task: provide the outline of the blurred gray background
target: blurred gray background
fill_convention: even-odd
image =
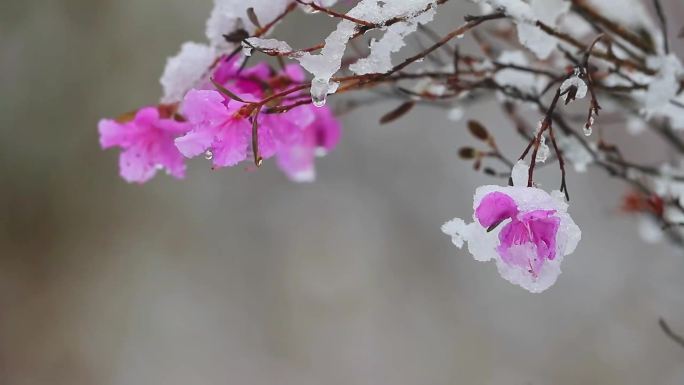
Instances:
[[[408,385],[479,384],[490,385],[563,384],[684,384],[684,351],[666,338],[658,328],[657,317],[664,316],[676,330],[684,331],[684,255],[665,244],[649,246],[639,240],[636,219],[619,213],[620,198],[627,188],[598,170],[570,175],[573,217],[583,230],[583,242],[566,261],[558,284],[540,296],[530,294],[500,279],[493,264],[481,264],[451,245],[438,227],[452,216],[471,216],[472,193],[477,185],[499,182],[473,172],[456,154],[461,145],[474,144],[461,123],[451,123],[441,111],[423,107],[395,124],[379,126],[376,120],[397,102],[379,105],[344,116],[344,139],[338,150],[319,162],[319,180],[311,185],[290,184],[270,163],[256,173],[237,169],[212,172],[204,160],[191,161],[188,179],[181,182],[162,176],[144,186],[126,185],[117,175],[117,151],[101,152],[97,140],[96,121],[157,101],[160,91],[157,81],[165,60],[186,40],[202,40],[211,0],[68,0],[34,1],[2,0],[0,12],[0,385],[105,385],[271,384]],[[466,118],[477,117],[489,126],[512,157],[524,146],[494,104],[468,108]],[[661,141],[645,136],[638,145],[615,123],[606,132],[633,159],[662,159]],[[297,47],[315,42],[317,32],[331,28],[323,15],[313,25],[290,20],[279,31]],[[474,6],[454,3],[440,12],[437,30],[446,31]],[[557,185],[557,171],[551,166],[542,173],[547,186]],[[684,7],[675,0],[668,1],[671,16]],[[673,31],[682,18],[670,17]]]

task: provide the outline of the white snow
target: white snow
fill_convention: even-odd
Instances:
[[[291,1],[287,0],[214,0],[214,7],[206,26],[206,34],[212,46],[218,49],[228,49],[232,46],[226,42],[223,36],[232,32],[239,27],[243,28],[251,34],[255,32],[257,28],[249,19],[247,12],[248,8],[253,8],[261,25],[265,25],[271,22],[283,12]]]
[[[163,103],[171,103],[180,101],[188,90],[196,86],[207,73],[216,58],[235,46],[226,41],[223,35],[228,34],[242,27],[252,34],[257,28],[249,19],[247,12],[248,8],[253,8],[260,23],[264,25],[272,21],[285,10],[290,2],[289,0],[214,0],[214,7],[206,25],[206,35],[209,41],[209,45],[191,42],[183,44],[179,53],[175,56],[168,59],[166,67],[160,80],[164,90]],[[266,39],[257,39],[254,44],[263,45],[264,49],[268,48],[280,50],[289,46]],[[329,5],[331,1],[325,2]]]
[[[538,76],[533,73],[521,71],[509,68],[505,68],[496,72],[494,79],[497,83],[503,86],[510,86],[528,93],[536,93],[538,81]],[[508,64],[520,66],[529,66],[529,62],[523,51],[517,50],[511,50],[507,51],[503,51],[496,61],[501,64]]]
[[[546,143],[546,139],[545,135],[542,135],[537,153],[536,158],[536,162],[544,163],[548,158],[550,151],[548,144]]]
[[[529,177],[529,166],[524,160],[519,160],[514,166],[512,170],[511,177],[514,186],[525,187],[527,186]]]
[[[577,89],[575,96],[576,99],[582,99],[586,96],[588,89],[587,83],[576,74],[575,75],[565,80],[561,85],[560,89],[561,93],[565,93],[571,87],[576,87]],[[567,101],[569,94],[566,93],[565,96],[565,100]]]
[[[452,108],[451,108],[448,113],[448,119],[453,122],[456,122],[461,121],[465,114],[464,108],[457,106]]]
[[[660,56],[650,57],[648,60],[648,67],[657,68],[658,72],[649,83],[644,102],[647,109],[656,109],[661,108],[669,104],[670,100],[674,99],[679,88],[678,78],[684,74],[684,68],[678,57],[673,54],[665,56]]]
[[[476,3],[484,4],[488,5],[490,9],[498,9],[502,10],[513,19],[516,24],[518,32],[518,38],[520,42],[540,59],[545,59],[549,57],[556,46],[557,41],[542,31],[535,25],[538,20],[552,27],[557,27],[559,18],[567,13],[570,7],[570,2],[562,0],[531,0],[527,1],[519,0],[475,0]]]
[[[266,39],[254,37],[246,39],[247,45],[243,44],[243,48],[249,48],[253,47],[266,52],[285,54],[293,51],[289,44],[275,39]]]
[[[334,31],[325,39],[325,45],[319,54],[303,53],[298,59],[301,65],[309,72],[315,76],[312,85],[312,97],[316,105],[323,105],[328,94],[332,93],[331,88],[335,86],[331,79],[341,67],[347,44],[356,31],[357,24],[349,20],[341,20]],[[380,25],[391,19],[399,17],[407,19],[405,23],[413,23],[412,19],[420,16],[435,0],[394,0],[390,2],[381,0],[361,0],[346,14],[351,17]],[[356,68],[361,72],[368,70],[372,71],[376,69],[387,68],[387,55],[392,53],[396,48],[398,39],[394,34],[404,34],[409,26],[405,25],[403,29],[394,30],[384,42],[376,43],[375,53],[369,61],[359,63]]]
[[[557,139],[559,147],[562,150],[564,159],[570,163],[578,173],[583,173],[587,171],[589,165],[593,163],[594,161],[592,154],[580,142],[575,136],[559,136]],[[596,144],[592,142],[588,145],[595,150]]]
[[[638,231],[641,239],[648,243],[653,244],[658,243],[662,241],[664,237],[664,233],[662,227],[651,218],[643,214],[639,219],[639,226]]]
[[[359,75],[374,73],[384,73],[390,71],[393,67],[391,56],[405,46],[404,40],[406,36],[416,31],[419,24],[426,24],[432,21],[436,12],[434,7],[416,17],[408,19],[406,22],[399,22],[385,28],[385,32],[380,40],[374,39],[370,45],[370,53],[368,57],[360,59],[355,63],[349,66],[350,70]]]
[[[179,53],[175,56],[168,59],[166,67],[160,80],[163,90],[162,103],[172,103],[180,101],[184,97],[185,93],[195,86],[203,77],[215,59],[216,55],[215,50],[207,45],[192,42],[188,42],[183,44]]]

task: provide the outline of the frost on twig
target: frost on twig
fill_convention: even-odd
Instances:
[[[474,0],[484,6],[485,12],[489,12],[493,9],[503,10],[509,16],[513,19],[517,26],[518,36],[519,41],[539,58],[544,59],[548,58],[554,50],[556,43],[553,39],[548,39],[548,36],[536,26],[538,20],[548,25],[555,26],[559,18],[565,14],[570,9],[570,2],[562,0],[532,0],[527,2],[522,0]]]
[[[250,56],[253,49],[257,49],[262,52],[269,54],[275,54],[282,55],[287,53],[292,52],[292,48],[287,43],[274,39],[266,39],[254,37],[243,40],[243,52],[246,56]]]
[[[404,45],[403,40],[407,35],[416,29],[418,24],[430,21],[435,11],[429,8],[437,0],[397,0],[390,2],[378,0],[362,0],[347,13],[348,16],[374,24],[386,30],[385,35],[382,39],[371,44],[371,53],[368,58],[362,59],[350,68],[358,74],[381,73],[388,71],[391,67],[390,56]],[[335,92],[337,86],[331,79],[340,70],[347,45],[349,41],[358,31],[358,25],[352,21],[345,19],[339,22],[335,30],[325,40],[325,44],[320,53],[316,54],[307,52],[302,53],[297,59],[304,68],[314,76],[311,89],[312,98],[316,104],[323,105],[328,95]],[[391,20],[402,20],[388,27],[383,25]]]

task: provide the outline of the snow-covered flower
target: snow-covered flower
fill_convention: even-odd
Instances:
[[[534,293],[542,292],[554,284],[561,272],[560,266],[564,257],[572,253],[575,249],[581,237],[581,231],[567,212],[568,205],[563,199],[562,193],[555,191],[550,194],[543,190],[532,187],[526,187],[526,181],[516,176],[524,173],[514,172],[515,186],[505,187],[491,185],[479,187],[475,192],[473,222],[467,225],[461,218],[456,218],[443,225],[442,231],[451,236],[454,244],[461,249],[466,241],[470,252],[477,261],[495,261],[499,272],[503,278]],[[522,162],[515,166],[519,170],[525,166]]]
[[[177,178],[183,178],[185,174],[185,168],[184,159],[174,145],[174,139],[188,131],[190,125],[167,118],[162,118],[157,107],[147,107],[139,110],[132,120],[124,122],[108,119],[104,119],[99,122],[100,143],[103,149],[118,147],[124,149],[119,158],[120,174],[128,183],[144,183],[152,179],[159,169],[165,169],[167,173]]]

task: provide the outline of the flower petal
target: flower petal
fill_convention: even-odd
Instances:
[[[212,145],[213,155],[213,164],[217,167],[227,167],[234,166],[247,158],[247,150],[249,146],[249,141],[251,133],[251,125],[245,120],[234,120],[220,130],[215,137]]]
[[[121,153],[119,160],[120,174],[123,179],[130,183],[144,183],[150,180],[156,173],[155,165],[147,152],[140,146],[134,146]]]
[[[479,222],[483,227],[488,228],[503,221],[503,220],[511,218],[517,214],[518,210],[516,203],[510,196],[500,192],[492,192],[485,196],[481,201],[475,212],[475,216]]]

